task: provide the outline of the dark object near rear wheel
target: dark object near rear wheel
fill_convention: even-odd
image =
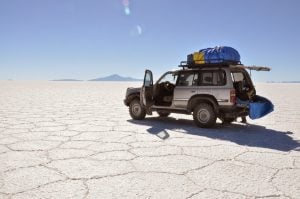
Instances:
[[[146,112],[145,108],[141,105],[139,100],[138,99],[134,99],[136,100],[131,101],[129,107],[129,111],[130,115],[132,118],[133,119],[137,120],[141,120],[145,118],[146,114]]]
[[[160,117],[167,117],[171,114],[168,112],[159,111],[157,112]]]
[[[223,124],[229,124],[233,122],[234,120],[235,122],[235,118],[223,118],[221,119]]]
[[[195,124],[200,127],[203,128],[209,128],[214,126],[216,122],[216,115],[212,106],[206,103],[202,103],[198,105],[197,105],[193,112],[193,116]]]

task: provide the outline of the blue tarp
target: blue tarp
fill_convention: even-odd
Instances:
[[[240,56],[238,52],[238,51],[231,47],[225,46],[219,46],[212,48],[208,48],[202,49],[197,52],[192,53],[194,54],[189,54],[187,57],[187,63],[190,64],[207,64],[226,63],[230,62],[231,63],[239,63],[240,61]]]
[[[218,47],[202,49],[199,52],[204,54],[205,63],[213,63],[230,62],[240,62],[240,56],[238,52],[238,51],[231,47],[225,46],[216,46]]]
[[[270,100],[261,96],[256,95],[254,100],[252,101],[243,101],[239,99],[237,99],[237,104],[242,107],[248,107],[249,109],[249,117],[254,120],[254,119],[258,119],[270,113],[274,110],[274,106]]]
[[[249,103],[249,117],[252,119],[257,119],[262,117],[270,113],[274,110],[274,106],[271,101],[266,98],[265,98],[261,96],[256,96],[254,101]]]

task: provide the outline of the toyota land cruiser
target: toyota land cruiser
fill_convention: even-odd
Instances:
[[[155,84],[153,81],[153,76],[150,70],[145,71],[143,86],[140,88],[128,88],[124,102],[126,106],[129,106],[129,112],[131,117],[136,120],[144,119],[147,114],[151,115],[154,110],[162,117],[166,117],[171,113],[175,113],[192,114],[195,124],[200,127],[207,128],[214,126],[218,117],[224,123],[229,123],[233,121],[238,117],[243,117],[249,115],[249,108],[242,104],[236,102],[239,100],[250,100],[256,95],[256,91],[250,76],[246,69],[255,70],[271,70],[266,67],[248,67],[241,64],[234,64],[234,65],[222,63],[223,64],[209,64],[191,68],[186,65],[181,64],[181,69],[167,72],[160,77]]]

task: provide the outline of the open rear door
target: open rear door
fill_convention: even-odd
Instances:
[[[153,76],[151,71],[150,70],[146,70],[145,73],[143,85],[141,91],[140,97],[141,101],[141,104],[146,107],[147,111],[149,111],[149,107],[154,104],[153,93]]]
[[[251,66],[237,65],[232,65],[231,68],[239,68],[248,69],[250,71],[250,75],[251,77],[252,70],[257,71],[271,71],[271,68],[270,67],[262,66],[253,66],[255,65]]]
[[[235,68],[240,68],[247,69],[251,71],[251,70],[260,71],[270,71],[271,69],[270,67],[260,66],[253,66],[255,65],[251,66],[238,65],[234,65],[230,67]]]
[[[246,69],[258,71],[270,71],[271,69],[271,68],[263,66],[244,66]]]

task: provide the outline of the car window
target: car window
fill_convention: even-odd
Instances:
[[[230,73],[232,74],[232,78],[233,82],[237,82],[242,81],[244,80],[244,76],[242,72],[232,72],[234,73]]]
[[[224,71],[202,71],[201,74],[201,78],[200,85],[203,86],[221,86],[226,84],[226,75]]]
[[[145,75],[144,82],[144,86],[148,87],[151,86],[152,86],[153,82],[152,83],[152,78],[151,73],[147,72]]]
[[[159,82],[159,83],[168,82],[169,82],[175,85],[177,80],[177,74],[173,73],[167,73]]]
[[[238,82],[242,82],[243,86],[247,87],[251,88],[249,87],[253,87],[251,80],[252,79],[247,78],[247,77],[243,72],[239,71],[237,72],[233,72],[231,73],[232,79],[232,80],[234,83]]]
[[[181,86],[194,86],[198,85],[198,73],[181,73],[179,76],[178,84],[176,85]]]

